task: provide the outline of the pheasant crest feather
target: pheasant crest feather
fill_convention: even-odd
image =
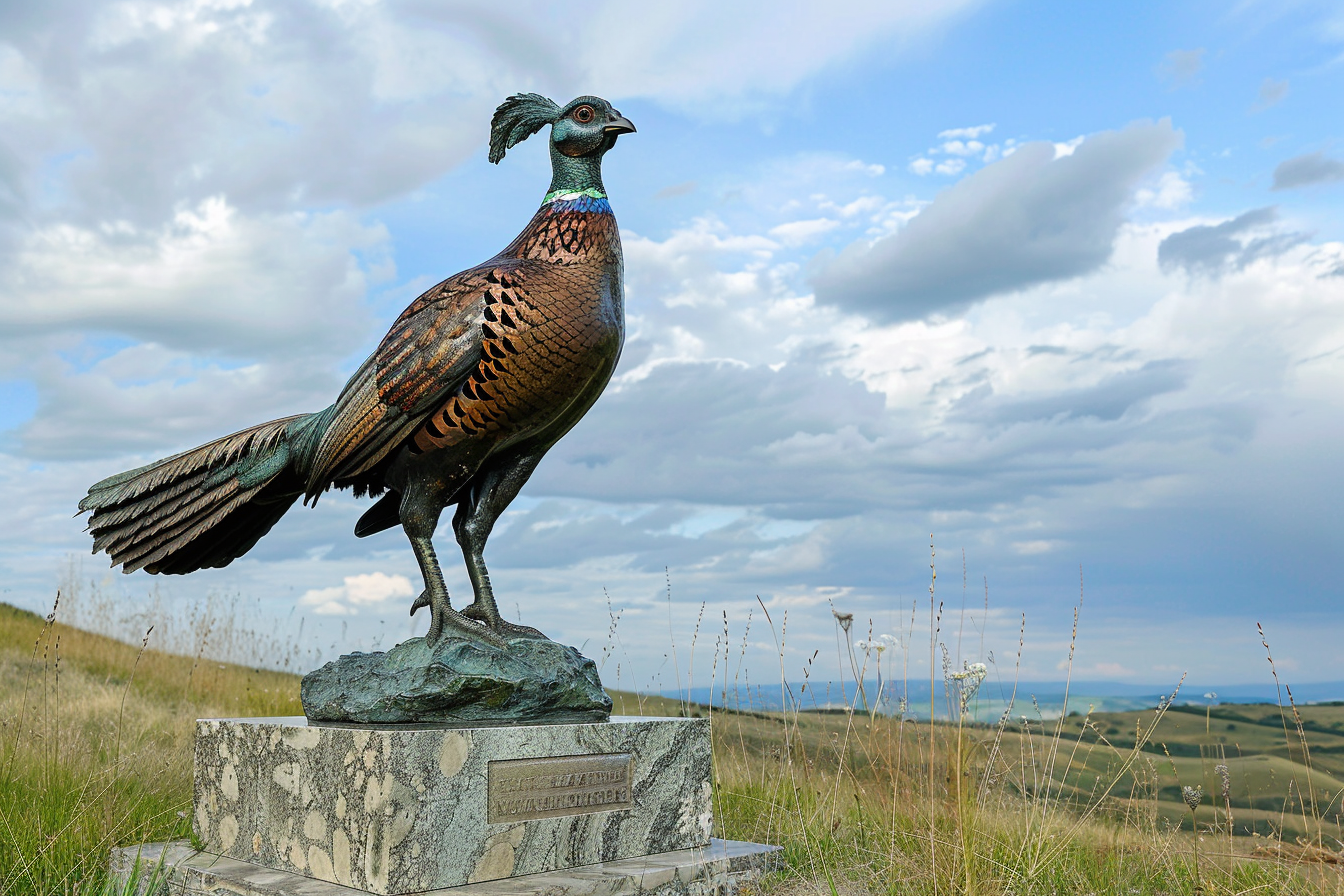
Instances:
[[[554,101],[535,93],[512,95],[498,107],[492,119],[488,161],[495,163],[500,162],[508,150],[538,131],[544,126],[555,122],[562,110]]]

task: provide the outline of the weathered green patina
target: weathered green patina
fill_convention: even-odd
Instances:
[[[448,636],[431,645],[425,638],[412,638],[385,652],[348,654],[304,676],[300,692],[305,715],[314,722],[351,722],[368,724],[522,722],[568,723],[606,721],[613,705],[602,687],[595,664],[574,649],[549,640],[515,639],[502,647],[470,639]]]

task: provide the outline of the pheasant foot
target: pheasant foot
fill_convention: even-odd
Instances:
[[[505,639],[551,640],[548,636],[534,628],[507,622],[496,612],[492,615],[488,609],[481,607],[479,600],[461,610],[461,615],[467,618],[485,626]]]
[[[428,606],[431,612],[430,628],[426,636],[426,642],[431,645],[435,645],[445,633],[477,641],[501,648],[505,646],[505,640],[483,624],[471,620],[451,607],[447,590],[440,592],[436,589],[425,589],[412,605],[410,612],[413,616],[420,608]]]

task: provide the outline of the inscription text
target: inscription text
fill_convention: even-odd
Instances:
[[[491,761],[488,765],[488,823],[498,823],[617,810],[631,807],[632,756],[628,753],[616,753],[514,760]]]

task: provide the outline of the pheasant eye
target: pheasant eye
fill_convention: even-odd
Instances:
[[[574,119],[580,123],[585,124],[590,123],[595,117],[595,110],[590,106],[584,105],[575,109],[573,113]]]

